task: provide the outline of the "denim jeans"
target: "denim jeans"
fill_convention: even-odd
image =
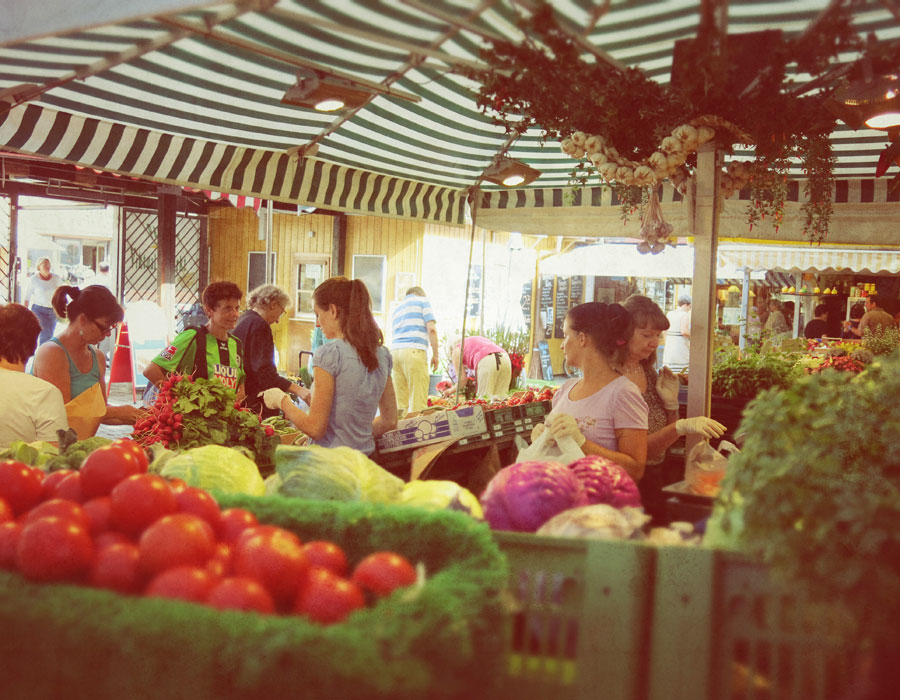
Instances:
[[[57,321],[57,317],[55,312],[52,308],[33,304],[31,309],[38,319],[41,327],[41,332],[38,339],[38,346],[48,341],[53,335]]]

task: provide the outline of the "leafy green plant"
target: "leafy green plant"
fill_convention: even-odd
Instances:
[[[867,370],[853,377],[831,370],[801,379],[785,390],[764,392],[747,410],[742,427],[748,435],[740,453],[733,456],[708,528],[708,543],[736,547],[769,563],[778,574],[817,600],[842,603],[853,616],[859,632],[877,644],[891,644],[900,613],[900,402],[900,356],[876,360]]]
[[[738,348],[727,347],[717,350],[712,373],[712,392],[727,398],[741,398],[750,399],[756,396],[760,391],[774,387],[785,388],[789,386],[803,373],[797,364],[796,359],[788,355],[776,352],[760,352],[753,350],[740,352]]]
[[[874,355],[888,355],[897,350],[900,345],[900,331],[897,327],[891,326],[877,326],[875,332],[870,328],[866,328],[863,332],[860,344]]]
[[[516,353],[524,357],[528,356],[529,352],[529,334],[527,330],[516,330],[503,326],[485,330],[483,336],[491,340],[509,353]]]

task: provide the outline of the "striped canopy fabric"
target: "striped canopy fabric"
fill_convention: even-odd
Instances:
[[[728,266],[739,269],[764,270],[773,270],[787,272],[808,272],[812,271],[825,272],[857,273],[868,272],[875,274],[880,273],[900,274],[900,251],[814,247],[754,246],[726,245],[719,246],[718,253],[719,267]]]
[[[36,3],[16,3],[0,33],[0,100],[0,149],[33,154],[172,184],[331,208],[460,224],[464,221],[467,191],[506,143],[506,134],[477,109],[474,95],[478,86],[460,74],[464,67],[478,66],[487,37],[519,38],[515,16],[531,3],[506,0],[260,0],[233,2],[174,0],[123,0],[117,11],[87,0],[42,0]],[[700,5],[696,0],[552,0],[559,19],[614,61],[638,67],[660,82],[668,82],[675,41],[697,35]],[[510,199],[545,202],[543,190],[555,205],[575,163],[553,143],[543,143],[535,130],[512,144],[509,154],[542,172],[530,189],[492,194],[496,187],[482,182],[483,205],[503,208]],[[375,96],[355,112],[338,117],[280,102],[300,71],[311,66],[371,87]],[[730,34],[779,27],[788,37],[799,34],[824,10],[825,0],[733,0],[727,5]],[[852,131],[842,126],[833,134],[838,179],[871,178],[887,137],[882,131]],[[885,41],[900,38],[896,4],[876,0],[855,1],[854,26]],[[792,175],[803,177],[798,163]],[[43,13],[40,23],[30,13]],[[89,26],[68,26],[79,20]]]

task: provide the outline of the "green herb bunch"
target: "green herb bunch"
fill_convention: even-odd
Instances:
[[[708,543],[737,547],[770,563],[775,571],[816,599],[842,603],[851,612],[861,633],[877,641],[892,638],[900,612],[900,402],[900,355],[877,360],[865,371],[849,380],[847,374],[831,370],[803,378],[784,391],[763,393],[746,411],[742,428],[748,435],[740,453],[733,456],[708,528]]]
[[[795,357],[776,352],[760,352],[753,349],[742,352],[736,347],[726,347],[716,351],[712,373],[712,393],[728,398],[740,398],[751,399],[764,389],[789,387],[802,373],[802,369],[798,365]]]

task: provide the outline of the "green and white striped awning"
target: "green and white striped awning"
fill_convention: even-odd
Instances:
[[[31,3],[6,1],[0,31],[0,98],[18,106],[0,110],[0,148],[157,180],[258,197],[447,223],[463,223],[465,193],[506,141],[505,132],[477,110],[474,83],[459,74],[460,67],[477,62],[487,35],[517,39],[515,3],[505,0],[265,0],[230,2],[191,0],[122,0],[114,4],[87,0],[41,0]],[[637,66],[662,83],[669,80],[674,42],[695,36],[700,20],[698,0],[613,1],[587,35],[589,42],[624,64]],[[312,64],[377,85],[382,92],[347,120],[281,103],[282,94],[295,83],[298,67]],[[730,33],[780,28],[789,36],[799,35],[827,4],[822,0],[732,0],[728,5]],[[871,177],[886,141],[883,132],[840,129],[833,134],[838,179]],[[511,147],[510,155],[542,171],[533,190],[563,190],[574,164],[554,143],[542,143],[538,132],[528,132]],[[860,0],[854,4],[855,26],[884,40],[900,38],[900,28],[887,2]],[[555,10],[576,31],[589,25],[598,0],[553,0]],[[299,159],[291,155],[313,141],[319,146],[314,158]],[[491,193],[488,204],[531,195]],[[17,104],[23,85],[32,85],[30,102]]]

